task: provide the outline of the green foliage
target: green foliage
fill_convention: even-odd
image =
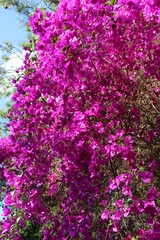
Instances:
[[[117,0],[110,0],[112,1],[107,1],[105,2],[105,6],[109,5],[110,4],[115,5],[117,2]]]
[[[113,4],[113,5],[117,3],[117,0],[111,0],[111,4]]]
[[[4,55],[0,58],[5,62],[7,62],[9,59],[10,58],[6,55]]]
[[[40,240],[42,239],[41,235],[41,231],[40,227],[38,223],[35,222],[37,221],[26,221],[26,227],[24,229],[20,227],[20,229],[19,229],[21,237],[25,240],[29,240],[27,239],[34,240]]]
[[[53,11],[59,3],[61,1],[57,0],[42,0],[44,1],[36,0],[31,1],[25,0],[0,0],[0,5],[6,9],[14,8],[18,13],[22,14],[26,17],[28,18],[30,14],[31,14],[37,9],[42,7],[46,9],[46,10],[48,9]]]

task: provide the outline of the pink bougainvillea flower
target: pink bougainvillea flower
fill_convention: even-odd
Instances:
[[[119,180],[122,182],[126,185],[128,185],[130,183],[131,179],[131,175],[128,173],[123,173],[125,174],[121,174],[119,177]]]
[[[7,216],[13,211],[11,210],[6,207],[5,207],[2,215],[5,216]]]
[[[128,217],[129,214],[131,210],[129,206],[124,206],[124,207],[120,209],[121,215],[122,213],[125,218]]]
[[[157,224],[154,224],[154,232],[159,233],[160,233],[160,224],[159,223],[155,223]]]
[[[126,185],[126,187],[125,185],[122,189],[122,194],[125,196],[129,195],[127,196],[132,197],[131,187]]]
[[[69,224],[68,228],[70,237],[75,237],[75,235],[76,235],[78,231],[78,227],[74,224]]]
[[[119,186],[119,178],[118,177],[113,180],[109,180],[108,182],[109,184],[109,188],[112,190],[114,190],[118,188]]]
[[[107,200],[103,200],[102,203],[103,206],[107,206]]]
[[[143,229],[139,229],[137,233],[137,234],[139,237],[139,239],[144,240],[146,240],[146,235],[144,230]]]
[[[139,213],[142,213],[144,210],[144,201],[139,201],[138,203],[137,201],[135,205]]]
[[[133,117],[136,123],[137,122],[138,123],[140,119],[139,113],[139,109],[136,107],[135,107],[131,110],[130,114],[132,118]]]
[[[8,219],[7,219],[4,224],[4,231],[9,231],[11,226],[11,221]]]
[[[156,170],[158,166],[158,162],[154,161],[151,157],[151,159],[148,170],[150,171],[151,170],[155,171]]]
[[[150,217],[149,217],[147,221],[147,224],[152,226],[153,225],[155,221],[154,222],[154,218]]]
[[[119,211],[116,211],[113,215],[112,214],[110,218],[114,221],[120,221],[121,219],[121,215]]]
[[[124,129],[121,130],[116,133],[116,138],[121,138],[124,134],[125,133]]]
[[[125,217],[127,217],[129,215],[130,211],[131,210],[129,206],[123,205],[124,203],[124,199],[117,199],[116,202],[116,204],[119,208],[120,214],[124,216]]]
[[[118,222],[114,222],[113,226],[112,230],[113,228],[113,232],[118,232],[119,230],[119,223]]]
[[[157,239],[155,240],[160,239],[160,224],[158,223],[156,223],[156,225],[155,223],[153,227],[154,233],[154,235],[150,235],[155,237],[151,239],[153,239],[153,240]]]
[[[141,176],[143,180],[143,182],[148,183],[152,180],[153,176],[153,173],[148,171],[144,171],[140,173]]]
[[[132,137],[129,135],[125,137],[124,142],[126,145],[131,145],[133,142]]]
[[[155,200],[157,197],[156,188],[154,187],[153,186],[147,194],[147,200],[150,201]]]
[[[155,240],[156,239],[157,240],[157,238],[155,238],[155,235],[152,229],[148,229],[146,232],[146,234],[149,240]]]
[[[156,213],[157,209],[155,202],[156,201],[145,201],[144,204],[144,212],[147,214],[154,215]]]
[[[108,186],[105,190],[105,191],[107,195],[110,191],[110,188]]]
[[[116,200],[116,204],[118,207],[122,207],[123,208],[124,199],[118,199]]]
[[[109,211],[105,209],[101,216],[101,218],[102,220],[107,219],[108,219],[110,212]]]

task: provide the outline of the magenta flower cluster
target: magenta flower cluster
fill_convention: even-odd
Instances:
[[[35,56],[33,60],[33,49],[29,48],[26,53],[23,70],[20,80],[13,80],[17,91],[12,95],[13,106],[9,114],[10,137],[0,140],[0,176],[2,180],[7,182],[3,220],[0,224],[0,233],[1,239],[23,239],[21,235],[21,229],[25,229],[27,221],[35,220],[40,226],[42,239],[60,240],[75,239],[112,239],[146,239],[153,240],[160,239],[160,217],[159,184],[160,178],[159,174],[158,149],[160,133],[159,101],[160,59],[160,3],[156,0],[137,1],[119,0],[114,4],[109,1],[100,0],[62,0],[56,12],[48,12],[44,13],[39,10],[29,19],[34,34],[38,35],[39,39],[34,50]]]

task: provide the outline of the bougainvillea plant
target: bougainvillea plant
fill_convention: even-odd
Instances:
[[[155,240],[160,239],[160,160],[159,156],[160,136],[160,42],[160,3],[156,0],[132,0],[107,1],[99,0],[62,0],[55,13],[37,11],[29,20],[34,34],[38,35],[39,39],[35,47],[36,57],[32,58],[32,49],[27,49],[23,70],[24,74],[19,82],[13,81],[17,89],[13,96],[13,107],[8,115],[9,121],[10,137],[1,139],[0,146],[1,178],[7,182],[3,219],[0,224],[0,231],[1,239],[24,239],[24,230],[32,225],[31,229],[36,225],[41,235],[40,239],[37,234],[35,239],[67,240],[72,239],[94,239],[98,240],[113,239],[144,239]],[[27,239],[34,239],[32,235]]]

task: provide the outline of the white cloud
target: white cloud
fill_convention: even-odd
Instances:
[[[24,55],[25,57],[25,51],[24,51],[21,53],[17,52],[13,53],[10,55],[10,59],[6,62],[2,64],[2,67],[6,70],[7,74],[6,73],[7,77],[10,77],[18,75],[16,74],[16,70],[23,65]]]
[[[0,93],[5,92],[7,92],[8,95],[12,93],[14,88],[13,84],[12,83],[12,79],[17,77],[18,76],[16,72],[16,70],[22,66],[23,65],[23,61],[25,56],[25,51],[24,51],[21,53],[17,52],[11,54],[9,60],[1,65],[1,66],[6,72],[6,73],[3,78],[2,82],[0,84]]]

